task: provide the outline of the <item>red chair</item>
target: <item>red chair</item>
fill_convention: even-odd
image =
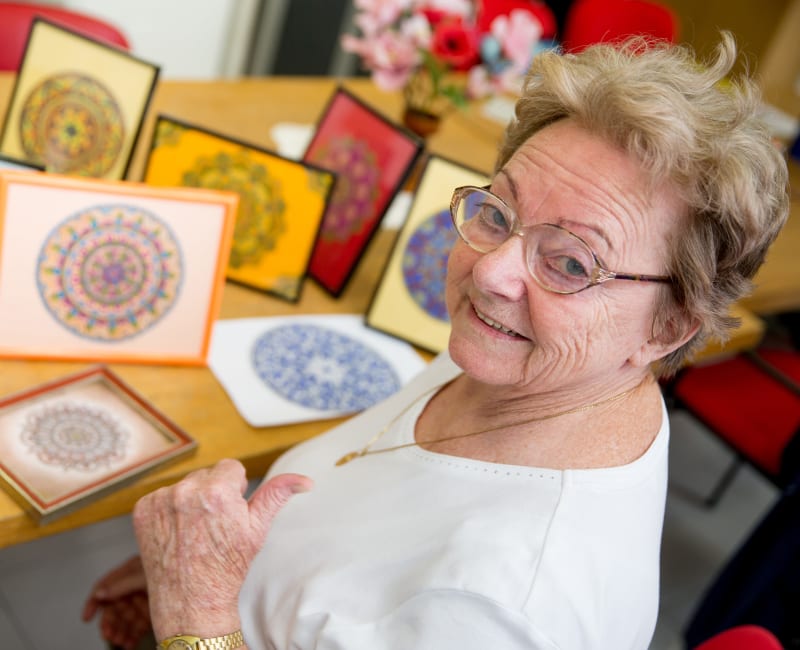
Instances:
[[[714,505],[744,460],[748,462],[775,485],[784,488],[800,471],[797,454],[800,437],[800,353],[793,350],[764,350],[744,354],[719,362],[685,368],[665,389],[674,399],[673,408],[683,408],[736,452],[736,459],[705,501],[706,505]]]
[[[562,48],[568,52],[578,52],[595,43],[602,42],[616,43],[632,35],[640,35],[658,40],[665,40],[673,43],[677,41],[679,33],[679,21],[676,15],[669,7],[651,0],[576,0],[566,15],[561,42]]]
[[[116,27],[106,22],[84,14],[53,6],[31,3],[0,2],[0,71],[15,71],[19,68],[27,42],[29,31],[34,18],[39,17],[94,39],[120,48],[126,51],[130,50],[129,42],[123,33]]]
[[[709,639],[697,646],[692,650],[783,650],[784,646],[771,632],[764,628],[756,625],[742,625],[722,632]]]

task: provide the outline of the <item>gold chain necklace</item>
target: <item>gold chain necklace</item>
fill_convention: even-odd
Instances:
[[[369,455],[373,455],[421,445],[422,443],[416,441],[374,450],[370,449],[396,422],[420,401],[420,400],[431,391],[427,391],[410,403],[395,416],[371,439],[359,450],[352,451],[344,455],[336,462],[336,466],[344,465],[356,459]],[[634,387],[605,399],[575,408],[529,419],[516,423],[510,426],[521,426],[589,410],[599,406],[619,401],[630,395],[646,382],[647,376]],[[456,435],[425,442],[424,444],[433,445],[448,441],[480,435],[506,428],[506,424],[494,427],[473,432]]]

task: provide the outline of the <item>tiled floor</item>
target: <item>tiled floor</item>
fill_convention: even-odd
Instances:
[[[671,452],[671,483],[664,531],[661,612],[651,650],[683,650],[681,631],[697,600],[716,572],[776,498],[775,489],[745,465],[720,502],[712,509],[705,508],[685,496],[686,490],[706,491],[726,465],[730,455],[724,448],[685,416],[680,413],[674,415]],[[101,650],[105,648],[93,626],[81,623],[80,614],[84,598],[92,584],[104,571],[135,552],[135,545],[129,518],[124,517],[72,532],[1,550],[0,555],[0,649],[5,650]]]

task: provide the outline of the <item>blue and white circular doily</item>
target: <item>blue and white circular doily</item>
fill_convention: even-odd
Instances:
[[[254,342],[251,358],[254,370],[267,386],[286,399],[308,408],[351,412],[365,409],[397,391],[401,383],[394,369],[376,352],[359,342],[336,331],[308,324],[293,324],[278,327],[265,332]]]
[[[402,275],[409,294],[416,304],[432,317],[447,323],[449,318],[445,301],[445,291],[448,255],[457,238],[449,210],[443,210],[429,217],[416,228],[408,240],[402,259]]]

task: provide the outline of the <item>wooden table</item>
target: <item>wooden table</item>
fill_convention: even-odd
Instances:
[[[136,482],[47,525],[39,527],[5,493],[0,491],[0,548],[128,513],[138,498],[160,486],[173,483],[192,470],[210,465],[225,456],[241,459],[251,477],[261,476],[283,450],[336,424],[339,419],[257,429],[246,424],[208,368],[196,368],[115,364],[112,369],[199,442],[197,454],[140,477]],[[233,81],[193,82],[163,81],[157,88],[128,176],[135,181],[141,177],[155,115],[162,113],[258,145],[274,148],[269,132],[271,126],[281,121],[315,124],[337,82],[331,79],[258,78]],[[337,301],[332,299],[311,281],[306,281],[300,302],[294,305],[236,285],[225,285],[220,318],[297,314],[364,313],[397,233],[384,230],[373,240],[347,289]],[[475,168],[491,171],[501,127],[471,111],[450,115],[428,142],[429,149]],[[0,396],[82,369],[87,364],[59,362],[0,360]],[[392,119],[399,120],[401,109],[400,97],[377,90],[368,80],[349,80],[343,85]],[[744,311],[746,320],[729,345],[746,348],[756,343],[761,336],[761,322]],[[0,107],[6,107],[13,86],[13,75],[0,73]]]

